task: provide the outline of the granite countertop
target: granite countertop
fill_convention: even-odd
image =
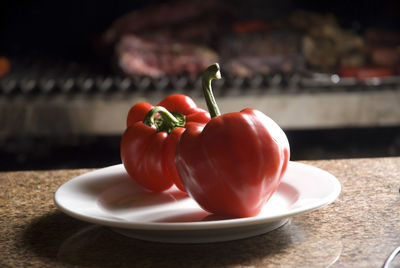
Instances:
[[[375,159],[354,159],[311,161],[303,162],[321,168],[335,175],[342,184],[342,193],[334,203],[317,210],[294,217],[282,227],[263,235],[235,241],[206,244],[167,244],[141,241],[123,236],[114,232],[109,228],[88,223],[75,219],[60,212],[54,204],[53,195],[56,189],[66,181],[90,170],[86,169],[72,170],[9,172],[0,172],[0,266],[4,267],[111,266],[144,267],[324,267],[380,267],[393,249],[400,245],[400,158],[377,158]]]

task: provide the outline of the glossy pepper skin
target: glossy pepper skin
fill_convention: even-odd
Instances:
[[[122,163],[130,177],[146,189],[156,192],[160,192],[169,189],[174,183],[180,190],[185,191],[178,174],[175,166],[174,159],[176,145],[181,135],[184,131],[187,123],[206,124],[210,119],[209,114],[196,106],[192,99],[184,95],[175,94],[167,97],[156,106],[144,102],[136,104],[130,109],[127,119],[127,128],[122,137],[120,149]]]
[[[187,192],[204,209],[212,213],[240,217],[249,217],[258,215],[262,208],[279,186],[281,180],[286,171],[290,155],[289,143],[282,129],[271,119],[261,112],[253,109],[245,109],[240,112],[229,113],[220,115],[211,91],[211,80],[220,77],[218,64],[209,67],[203,76],[206,99],[212,119],[206,124],[188,124],[186,131],[182,134],[176,149],[175,161],[179,175]]]

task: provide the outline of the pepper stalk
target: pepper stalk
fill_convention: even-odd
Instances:
[[[212,80],[217,79],[221,79],[220,67],[218,63],[215,63],[211,65],[203,72],[202,77],[202,86],[205,99],[207,106],[209,112],[211,117],[215,117],[221,115],[221,114],[212,91],[212,87],[211,84]]]
[[[161,106],[154,106],[147,114],[143,120],[143,124],[151,127],[156,125],[157,132],[165,132],[169,133],[176,128],[184,127],[186,122],[185,116],[177,112],[170,112],[165,108]],[[156,118],[157,114],[159,116]]]

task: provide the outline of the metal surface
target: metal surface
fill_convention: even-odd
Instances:
[[[0,138],[6,138],[14,135],[53,136],[64,136],[70,134],[105,135],[121,134],[125,127],[126,115],[132,105],[138,102],[144,101],[156,104],[169,94],[176,93],[182,93],[190,95],[198,105],[205,108],[205,104],[200,91],[182,91],[123,92],[87,94],[64,95],[64,94],[32,96],[19,95],[14,97],[0,96]],[[222,112],[228,112],[239,111],[246,107],[256,108],[267,114],[285,129],[314,129],[356,127],[395,126],[400,125],[400,90],[392,90],[344,92],[297,93],[266,94],[255,91],[242,94],[238,91],[233,90],[228,93],[220,91],[216,96],[217,100]]]
[[[16,65],[11,73],[0,80],[0,140],[17,135],[44,136],[63,136],[72,134],[97,135],[118,135],[124,130],[126,114],[131,106],[137,102],[144,101],[156,104],[169,94],[178,93],[189,95],[200,106],[205,108],[201,87],[201,81],[197,78],[182,76],[156,78],[144,77],[128,77],[120,75],[112,75],[108,72],[94,69],[84,65],[71,63],[59,63],[39,64],[34,62]],[[267,114],[285,129],[318,129],[356,127],[400,126],[400,77],[375,78],[360,80],[353,78],[342,78],[335,74],[305,73],[289,74],[273,73],[269,75],[255,75],[251,77],[234,77],[223,74],[223,79],[213,82],[214,92],[222,112],[238,111],[246,107],[258,109]]]

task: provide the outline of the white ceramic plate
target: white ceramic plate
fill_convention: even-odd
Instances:
[[[116,165],[84,174],[68,181],[57,190],[54,197],[55,203],[64,213],[81,220],[112,227],[115,231],[134,238],[152,241],[178,243],[201,243],[234,240],[253,236],[265,233],[281,226],[292,216],[310,211],[333,202],[340,194],[341,186],[338,180],[328,172],[309,165],[294,162],[290,162],[286,173],[278,189],[257,217],[245,218],[225,218],[210,214],[201,209],[194,200],[174,187],[163,193],[154,193],[144,190],[130,179],[122,165]]]

